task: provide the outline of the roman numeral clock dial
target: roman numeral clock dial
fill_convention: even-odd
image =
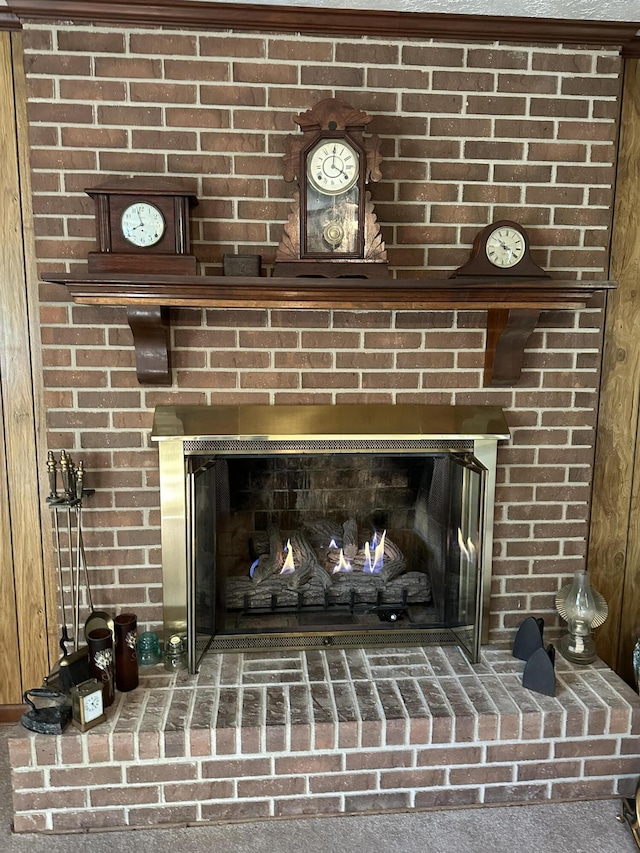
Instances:
[[[525,240],[518,230],[510,227],[498,228],[489,235],[486,242],[486,252],[489,262],[500,268],[509,269],[519,263],[525,253]]]
[[[320,193],[330,195],[339,194],[347,191],[357,182],[359,158],[357,152],[349,145],[341,140],[320,143],[312,152],[308,160],[308,177],[311,185]]]

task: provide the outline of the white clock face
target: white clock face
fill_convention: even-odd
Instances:
[[[121,218],[121,228],[123,237],[135,247],[149,247],[158,243],[161,239],[166,228],[164,218],[160,210],[152,204],[145,202],[136,202],[125,209]]]
[[[504,226],[493,231],[486,240],[486,252],[489,262],[500,268],[513,268],[523,257],[525,252],[525,241],[523,235],[516,229]]]
[[[325,139],[317,144],[307,157],[307,175],[311,186],[324,195],[337,195],[346,192],[357,182],[359,173],[359,156],[355,149],[342,139]]]
[[[89,723],[103,714],[103,698],[102,689],[83,697],[85,722]]]

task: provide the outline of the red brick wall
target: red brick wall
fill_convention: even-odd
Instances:
[[[267,266],[273,261],[293,192],[281,178],[284,137],[298,131],[292,118],[324,97],[338,96],[374,115],[370,130],[383,138],[383,180],[371,188],[391,263],[398,277],[441,277],[466,260],[474,235],[489,222],[510,217],[527,226],[535,260],[559,278],[606,279],[620,71],[618,55],[600,49],[288,37],[272,35],[34,25],[25,30],[36,242],[41,271],[76,269],[94,247],[93,203],[83,190],[113,175],[164,174],[197,178],[200,203],[193,213],[193,246],[204,272],[219,273],[224,252],[260,253]],[[527,350],[523,377],[515,387],[496,390],[481,387],[485,315],[477,311],[410,312],[400,311],[172,310],[173,386],[166,389],[143,388],[136,381],[132,340],[123,308],[74,306],[63,287],[42,284],[41,315],[50,448],[83,460],[96,495],[88,500],[84,517],[95,604],[112,609],[134,608],[143,624],[156,627],[161,615],[157,454],[148,437],[154,406],[159,403],[425,402],[500,404],[505,409],[514,437],[500,452],[493,594],[493,639],[532,611],[552,621],[554,592],[583,561],[588,514],[602,319],[599,305],[578,312],[545,312]]]

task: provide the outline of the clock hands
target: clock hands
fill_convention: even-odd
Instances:
[[[121,226],[122,236],[134,245],[143,248],[147,248],[159,242],[165,232],[165,224],[161,211],[150,203],[142,202],[135,202],[124,210],[121,219]]]
[[[505,253],[507,253],[507,262],[509,262],[514,255],[514,251],[512,247],[508,246],[504,240],[498,240],[500,246]]]
[[[346,143],[339,141],[321,141],[310,154],[307,163],[307,175],[315,190],[324,195],[341,195],[351,189],[357,180],[359,160],[357,153]]]
[[[334,145],[330,155],[326,157],[322,165],[322,171],[330,178],[336,178],[341,177],[348,181],[349,176],[346,170],[346,166],[343,157],[339,156],[337,150],[337,145]]]
[[[135,211],[137,215],[139,220],[139,224],[134,226],[130,226],[130,231],[134,231],[146,227],[146,223],[143,220],[141,214],[139,210]]]

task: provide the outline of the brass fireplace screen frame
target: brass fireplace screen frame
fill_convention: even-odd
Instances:
[[[471,453],[485,470],[480,573],[477,586],[479,619],[476,642],[470,656],[476,660],[480,644],[488,642],[497,448],[498,441],[509,439],[511,435],[500,407],[482,406],[387,405],[347,405],[258,406],[160,406],[156,408],[151,438],[159,444],[164,636],[180,633],[188,639],[190,670],[195,671],[203,647],[199,648],[192,612],[190,538],[192,534],[187,520],[190,500],[187,466],[189,457],[206,453],[242,454],[249,447],[266,453],[371,452],[371,448],[391,448],[400,453],[440,452]],[[316,637],[307,632],[298,647],[294,638],[288,638],[287,646],[305,648],[326,646],[334,643],[334,638],[321,634]],[[448,641],[445,631],[415,631],[415,644]],[[222,635],[206,645],[216,651],[239,648],[233,639]],[[335,641],[336,646],[367,645],[358,634],[351,638],[346,635]],[[272,638],[248,642],[248,647],[274,647]],[[393,634],[384,631],[384,644],[393,644],[397,641]]]

